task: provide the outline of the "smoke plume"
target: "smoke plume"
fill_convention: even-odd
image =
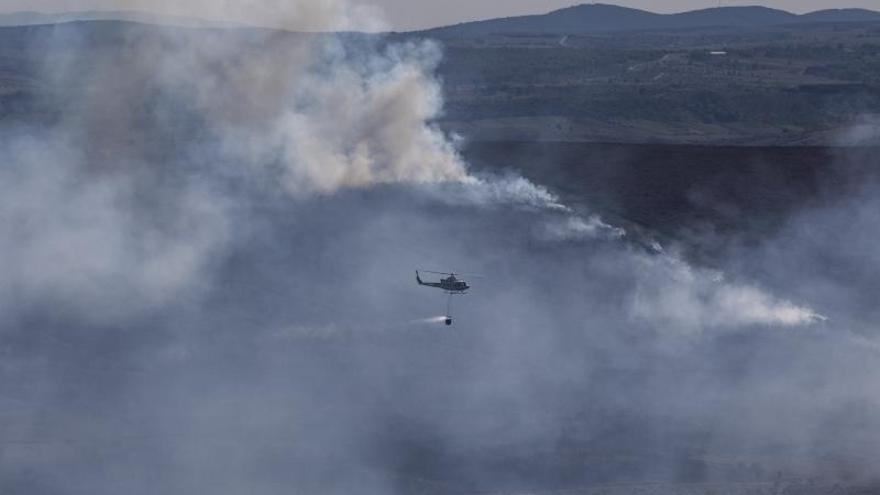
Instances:
[[[874,339],[874,192],[803,212],[756,246],[732,242],[721,267],[703,268],[645,234],[628,231],[585,207],[567,205],[553,191],[515,175],[492,175],[467,167],[461,153],[462,140],[439,129],[443,88],[433,73],[443,52],[434,42],[330,31],[368,29],[382,22],[340,2],[268,2],[189,2],[175,14],[234,19],[291,29],[187,29],[112,23],[30,27],[24,43],[30,73],[44,86],[45,114],[4,125],[0,139],[0,268],[0,491],[11,493],[460,493],[562,489],[621,482],[772,482],[782,476],[870,482],[877,453],[876,349],[861,343]],[[416,268],[483,273],[468,296],[455,300],[455,325],[444,332],[426,330],[424,315],[441,313],[447,295],[415,284]]]

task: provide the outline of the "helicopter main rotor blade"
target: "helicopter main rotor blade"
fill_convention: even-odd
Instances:
[[[478,274],[465,273],[453,272],[444,272],[424,270],[416,270],[420,273],[425,273],[439,275],[448,275],[463,276],[479,278],[486,278],[486,276]]]

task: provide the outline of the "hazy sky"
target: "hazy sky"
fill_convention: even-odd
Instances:
[[[442,25],[476,19],[548,12],[554,9],[587,2],[571,0],[363,0],[356,3],[370,3],[382,7],[388,22],[393,29],[402,30]],[[826,8],[859,7],[880,10],[880,0],[848,0],[843,3],[837,0],[721,0],[607,0],[603,3],[611,3],[661,12],[675,12],[721,5],[747,5],[760,4],[799,13]],[[169,5],[169,2],[146,2],[142,0],[1,0],[0,12],[6,12],[26,10],[45,11],[98,9],[117,9],[135,5],[142,9],[146,6],[151,9],[157,4]],[[236,7],[245,7],[248,1],[219,1],[210,3],[240,4]],[[295,3],[291,0],[269,0],[270,4]],[[180,10],[182,6],[175,1],[175,10]],[[205,4],[204,0],[195,3]],[[189,2],[182,4],[190,7]]]

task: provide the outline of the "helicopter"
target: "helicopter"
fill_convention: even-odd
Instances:
[[[416,279],[418,284],[424,286],[439,288],[451,294],[464,294],[471,288],[465,281],[458,279],[454,273],[438,272],[424,271],[424,273],[429,273],[439,275],[448,275],[448,277],[443,279],[439,282],[425,282],[420,279],[420,271],[416,269]]]
[[[425,286],[444,290],[449,296],[447,303],[447,310],[444,322],[446,326],[451,326],[453,322],[451,315],[451,306],[452,296],[457,295],[463,295],[467,293],[470,288],[469,284],[463,280],[459,279],[456,273],[427,271],[423,271],[416,270],[416,277],[417,283],[421,286]],[[436,275],[447,275],[438,282],[426,282],[421,279],[420,273],[428,273]]]

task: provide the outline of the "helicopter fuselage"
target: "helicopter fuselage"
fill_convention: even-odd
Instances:
[[[426,282],[422,281],[417,271],[417,281],[419,285],[437,288],[452,293],[464,293],[470,289],[470,286],[465,282],[458,279],[453,275],[443,279],[439,282]]]

